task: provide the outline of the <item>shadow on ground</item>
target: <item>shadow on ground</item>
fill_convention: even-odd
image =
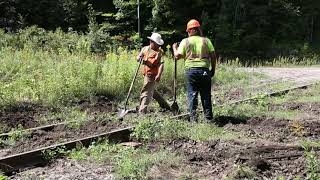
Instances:
[[[217,126],[222,127],[226,125],[231,123],[232,124],[246,124],[248,120],[249,119],[251,118],[243,116],[238,117],[228,116],[219,116],[215,118],[215,124],[216,122]]]

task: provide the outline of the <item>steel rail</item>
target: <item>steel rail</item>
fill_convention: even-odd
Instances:
[[[256,95],[252,97],[243,99],[241,100],[233,101],[226,103],[218,105],[217,107],[222,107],[228,105],[234,105],[243,103],[256,100],[259,99],[267,97],[272,97],[281,95],[286,94],[291,91],[301,89],[307,88],[311,86],[313,86],[319,83],[320,82],[314,82],[312,83],[300,85],[285,89],[276,91],[272,91],[272,92],[260,95]],[[189,113],[186,113],[171,117],[170,119],[175,119],[182,118],[186,117],[190,115]],[[201,110],[197,112],[201,113],[203,111]]]
[[[60,148],[66,150],[70,150],[80,146],[83,147],[89,147],[92,143],[97,141],[101,139],[106,139],[110,142],[118,143],[121,142],[125,142],[130,140],[130,135],[134,127],[128,127],[126,128],[118,129],[108,132],[79,139],[74,140],[67,142],[53,145],[46,147],[33,150],[0,158],[0,170],[7,175],[11,175],[14,173],[29,167],[33,167],[42,166],[48,163],[48,159],[46,159],[45,153],[49,151],[54,151]]]

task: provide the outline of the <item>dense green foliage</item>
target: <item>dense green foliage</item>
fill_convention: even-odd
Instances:
[[[164,34],[164,38],[168,44],[179,40],[186,35],[184,31],[186,22],[191,18],[198,18],[203,24],[204,33],[214,40],[219,53],[226,56],[241,57],[271,57],[292,55],[293,56],[309,55],[314,53],[317,48],[320,37],[320,2],[316,0],[270,0],[266,1],[254,0],[214,0],[210,1],[196,0],[179,0],[175,1],[165,0],[141,0],[141,15],[142,35],[145,37],[156,28]],[[110,1],[94,0],[59,0],[55,1],[45,0],[36,1],[28,0],[24,1],[20,0],[0,0],[0,7],[1,11],[0,20],[0,27],[4,28],[9,31],[15,31],[28,26],[35,25],[51,30],[61,27],[63,31],[73,30],[85,32],[89,31],[88,26],[90,19],[94,15],[94,21],[100,24],[97,29],[100,29],[100,34],[110,35],[122,42],[136,42],[137,38],[135,34],[137,31],[137,0],[116,0]],[[89,6],[91,3],[94,10],[94,14],[90,14]]]
[[[137,66],[136,58],[137,52],[121,48],[107,50],[105,54],[97,54],[91,52],[92,46],[97,45],[103,45],[88,35],[81,35],[71,32],[65,33],[60,30],[53,32],[49,32],[39,28],[31,27],[16,34],[12,35],[0,31],[0,35],[4,38],[0,38],[0,108],[8,106],[13,106],[22,102],[28,102],[57,107],[61,105],[65,105],[98,95],[104,95],[115,100],[121,100],[124,96],[129,88],[132,77]],[[163,92],[172,91],[168,87],[172,86],[173,62],[168,55],[165,59],[166,70],[163,74],[161,84],[158,89]],[[142,77],[139,72],[139,78],[134,91],[136,96],[139,93]],[[179,64],[179,81],[183,83],[183,63]],[[104,46],[107,49],[113,47]]]
[[[28,102],[47,105],[57,107],[80,101],[84,99],[89,99],[97,95],[103,95],[118,100],[122,100],[128,89],[134,72],[137,65],[135,58],[138,52],[127,48],[113,46],[115,42],[120,42],[109,36],[105,36],[100,30],[96,31],[93,30],[87,35],[71,32],[66,33],[61,30],[49,31],[32,26],[14,34],[6,33],[0,30],[0,73],[0,108],[8,106],[12,106],[22,102]],[[219,68],[214,80],[219,90],[216,94],[222,102],[228,99],[227,94],[235,87],[249,87],[249,81],[259,76],[252,74],[248,74],[235,69],[231,66],[237,66],[240,61],[234,61],[229,64],[219,64]],[[171,52],[167,51],[164,58],[165,64],[165,70],[160,84],[158,90],[171,98],[172,87],[173,63]],[[178,77],[179,97],[181,101],[185,101],[184,87],[184,72],[183,61],[178,62]],[[142,80],[142,76],[139,75],[138,81],[134,91],[136,96],[138,95]],[[305,59],[305,65],[310,65],[319,63],[319,59]],[[284,64],[293,61],[298,64],[295,59],[277,59],[275,60]],[[96,24],[92,24],[92,29],[96,28]],[[250,92],[248,88],[244,92]],[[180,108],[185,108],[182,104]],[[137,96],[133,98],[137,100]]]

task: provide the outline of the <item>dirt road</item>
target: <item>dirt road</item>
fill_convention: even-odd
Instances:
[[[320,81],[320,68],[313,67],[307,68],[309,67],[306,67],[302,68],[249,68],[243,69],[250,72],[256,72],[265,74],[271,78],[267,80],[263,80],[262,82],[272,81],[287,82],[285,81],[291,82],[297,84],[306,84],[315,82]]]

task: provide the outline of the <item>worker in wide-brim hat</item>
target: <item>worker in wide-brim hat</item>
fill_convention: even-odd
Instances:
[[[196,112],[198,104],[198,94],[200,94],[205,117],[209,122],[213,121],[212,103],[211,96],[211,79],[215,73],[216,63],[216,59],[215,50],[213,45],[209,38],[203,37],[203,35],[199,21],[193,19],[188,22],[186,31],[188,34],[188,38],[183,39],[178,47],[177,43],[173,44],[173,49],[176,60],[181,59],[185,59],[186,79],[187,89],[188,107],[190,114],[190,121],[197,121],[197,112]]]
[[[162,74],[164,69],[164,65],[162,59],[164,53],[161,47],[164,43],[163,39],[159,33],[153,33],[149,38],[148,36],[149,41],[149,45],[142,48],[137,58],[138,60],[143,59],[143,67],[144,83],[141,91],[139,113],[144,114],[148,112],[148,106],[153,98],[159,103],[160,107],[165,109],[170,110],[170,105],[166,101],[155,89],[156,85],[161,79]]]

